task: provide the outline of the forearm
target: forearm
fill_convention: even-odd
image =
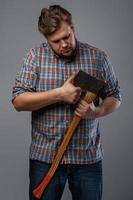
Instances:
[[[79,103],[75,111],[75,114],[84,119],[93,119],[97,118],[102,117],[113,112],[115,110],[120,106],[120,101],[113,97],[114,96],[109,96],[111,97],[108,97],[104,100],[102,102],[99,106],[96,107],[93,102],[89,104],[85,101],[83,100],[82,99]]]
[[[14,98],[13,103],[14,106],[17,111],[34,111],[42,108],[51,104],[53,104],[57,102],[62,101],[72,104],[74,104],[79,100],[80,94],[81,89],[79,87],[75,87],[72,83],[74,79],[74,76],[71,76],[70,78],[66,80],[64,84],[61,87],[49,90],[42,92],[25,92],[19,95]]]
[[[109,97],[108,97],[104,100],[103,101],[97,108],[96,106],[95,114],[95,118],[102,117],[109,114],[113,112],[120,106],[121,102],[119,100],[112,96],[111,96]]]
[[[61,99],[60,92],[60,88],[55,88],[57,89],[54,89],[42,92],[25,92],[14,98],[16,99],[13,100],[13,104],[16,110],[19,111],[34,111],[46,106],[53,104],[60,101]]]
[[[72,104],[70,103],[74,104],[79,100],[80,94],[80,90],[82,90],[78,87],[75,87],[72,83],[74,76],[71,76],[61,87],[49,90],[42,92],[25,92],[21,94],[14,98],[13,103],[13,104],[17,111],[34,111],[49,105],[52,104],[56,103],[60,101],[62,101]]]

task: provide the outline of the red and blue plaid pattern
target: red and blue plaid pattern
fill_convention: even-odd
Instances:
[[[76,53],[69,61],[65,62],[56,55],[54,53],[49,44],[45,43],[40,46],[36,48],[32,48],[24,59],[20,70],[16,77],[15,85],[13,88],[13,98],[18,95],[22,93],[27,91],[34,92],[45,91],[59,87],[61,87],[65,81],[72,75],[76,73],[80,70],[82,70],[99,79],[104,80],[106,84],[102,92],[104,98],[112,95],[121,101],[120,88],[117,79],[115,75],[111,64],[106,54],[102,51],[98,49],[87,44],[84,44],[78,41],[77,40]],[[58,148],[69,125],[74,112],[75,106],[64,102],[59,102],[54,104],[32,112],[32,140],[30,148],[30,158],[42,161],[49,163],[52,163]],[[91,120],[89,119],[82,119],[75,132],[68,146],[62,159],[61,163],[82,164],[94,163],[102,159],[103,155],[103,148],[101,142],[101,137],[99,127],[99,123],[98,119]]]

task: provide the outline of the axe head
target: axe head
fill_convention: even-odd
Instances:
[[[93,93],[97,94],[101,88],[105,85],[105,82],[94,77],[89,75],[89,74],[81,70],[77,73],[77,74],[74,80],[74,85],[79,87],[83,90],[82,91],[86,92],[89,91]]]

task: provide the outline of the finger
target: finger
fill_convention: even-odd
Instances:
[[[76,91],[80,94],[81,94],[81,88],[80,87],[76,87]]]
[[[82,99],[81,102],[81,104],[86,106],[89,105],[86,101]]]
[[[81,110],[82,109],[77,108],[75,111],[80,114],[82,113]]]
[[[72,101],[75,103],[77,103],[79,101],[79,97],[77,97]]]
[[[81,99],[78,105],[79,108],[79,106],[83,108],[85,107],[88,107],[89,105],[86,101],[82,100]]]
[[[77,109],[84,109],[85,108],[82,104],[78,104]]]
[[[75,111],[74,113],[78,116],[81,117],[81,114],[79,112]]]
[[[78,101],[80,98],[80,92],[78,92],[75,96],[75,97]]]
[[[69,77],[66,81],[66,83],[73,83],[73,81],[75,77],[75,75],[73,75]]]

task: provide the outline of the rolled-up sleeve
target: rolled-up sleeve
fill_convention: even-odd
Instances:
[[[110,97],[108,96],[113,96],[119,100],[120,101],[122,100],[121,93],[121,91],[119,83],[114,71],[113,67],[107,55],[104,52],[102,62],[103,70],[103,74],[105,82],[106,83],[103,89],[102,90],[102,94],[103,98]]]
[[[20,68],[20,70],[17,74],[15,79],[15,83],[13,87],[12,96],[12,100],[17,96],[24,92],[30,91],[31,92],[35,92],[36,90],[36,82],[37,78],[36,65],[36,58],[35,54],[34,49],[30,49],[30,50],[24,58]]]

